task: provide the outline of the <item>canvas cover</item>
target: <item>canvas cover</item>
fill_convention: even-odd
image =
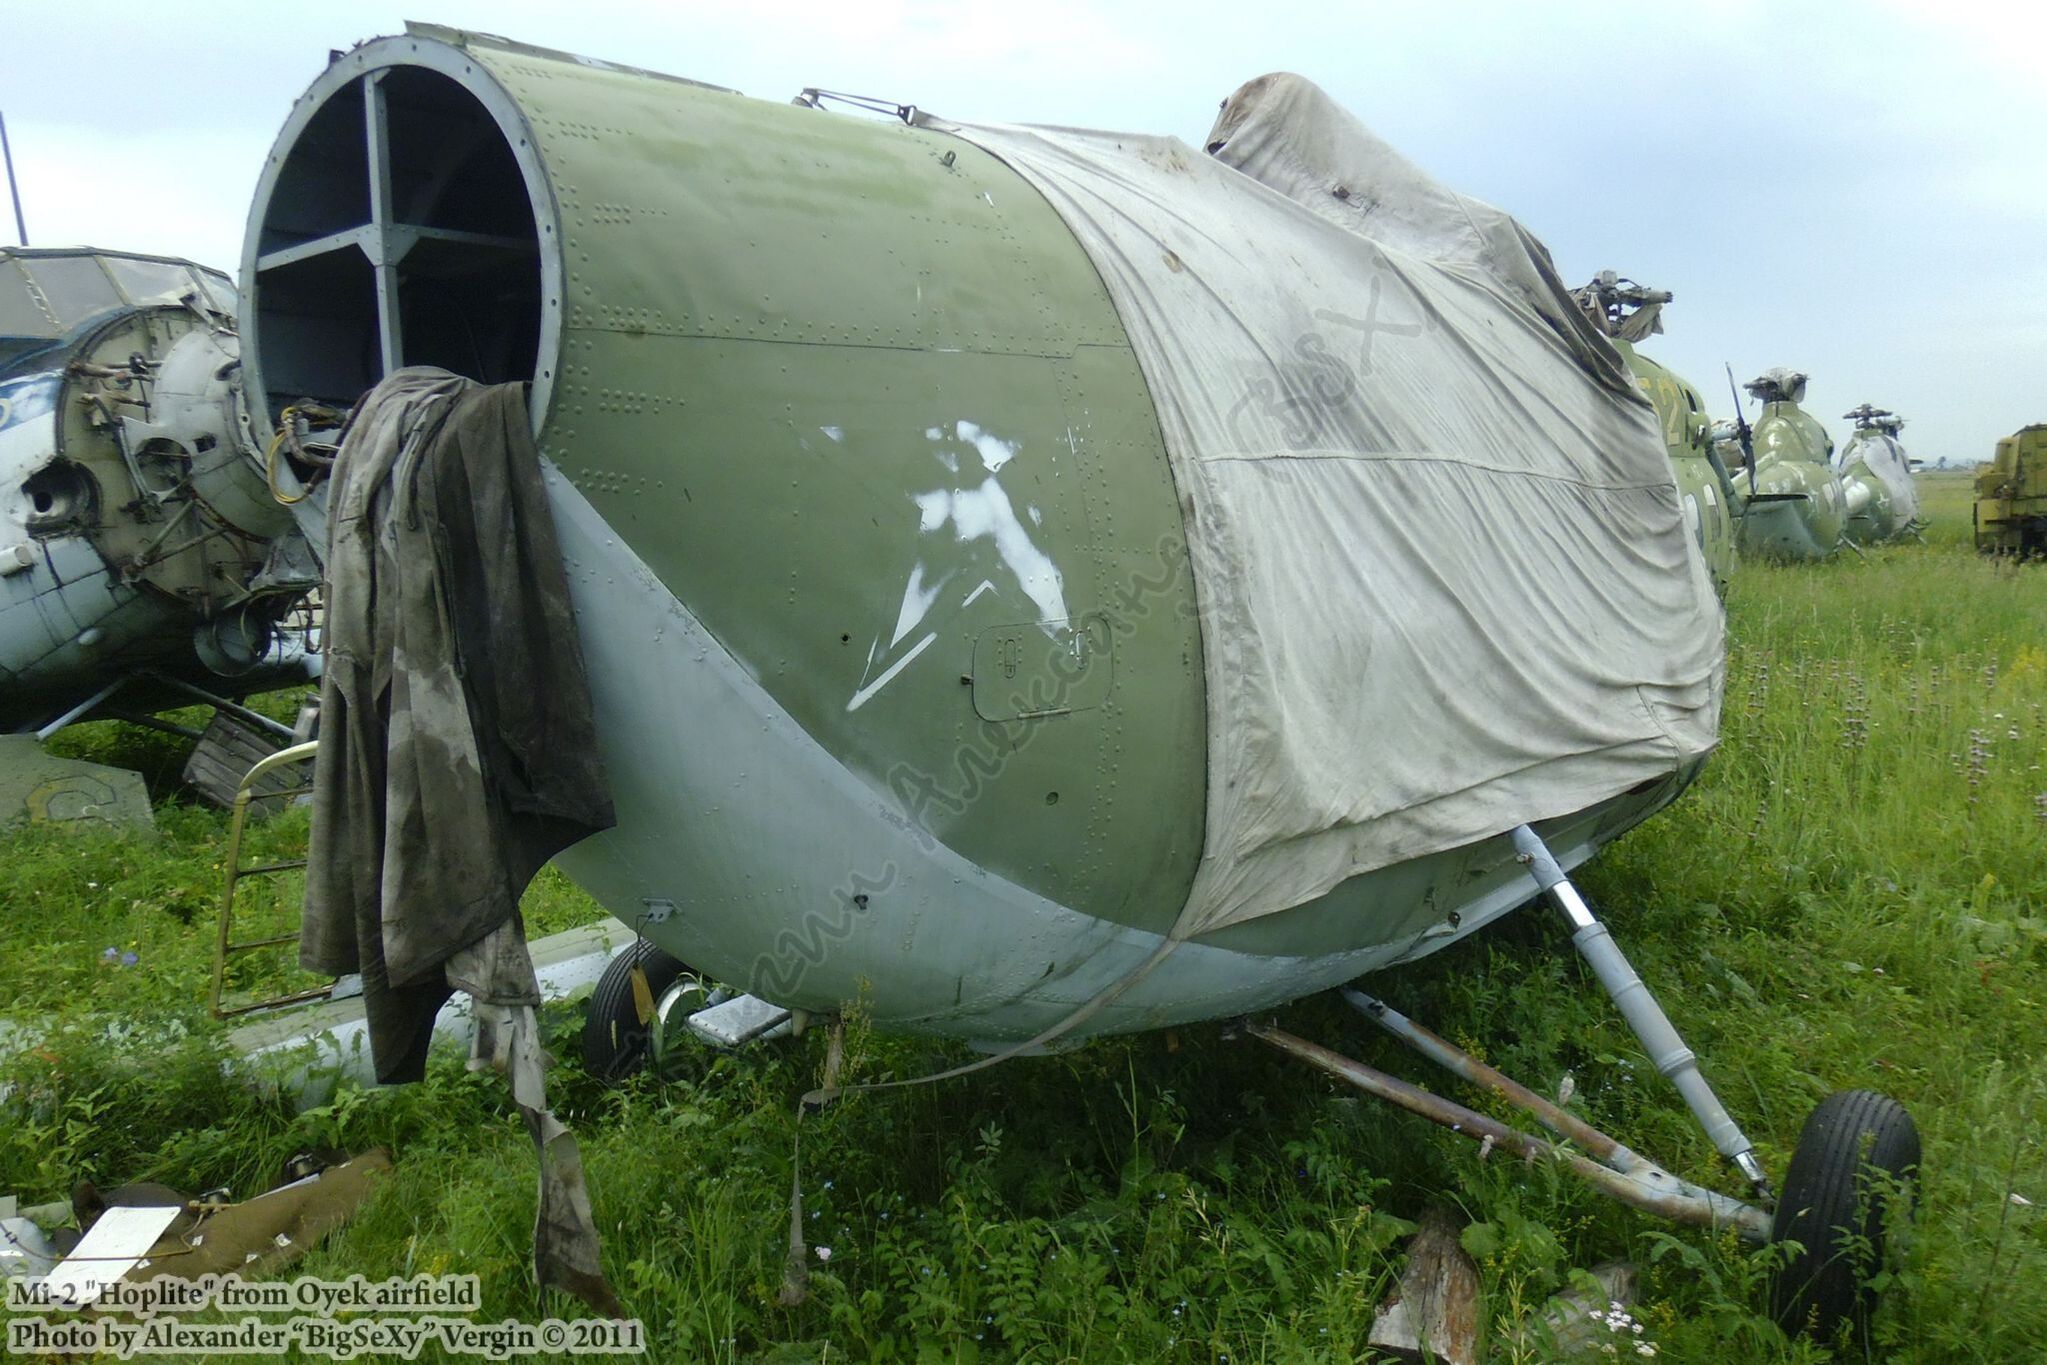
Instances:
[[[1754,397],[1763,402],[1787,402],[1795,404],[1803,402],[1809,377],[1806,373],[1786,367],[1774,367],[1742,386]]]
[[[1351,876],[1582,809],[1701,756],[1716,743],[1722,661],[1721,611],[1685,521],[1656,418],[1615,351],[1576,307],[1539,243],[1507,215],[1437,186],[1298,77],[1270,77],[1238,92],[1204,154],[1175,139],[1070,129],[938,124],[999,156],[1046,195],[1101,271],[1150,385],[1182,499],[1201,615],[1208,702],[1208,809],[1202,862],[1176,939],[1305,903]]]
[[[1894,519],[1901,528],[1919,519],[1920,509],[1914,478],[1907,455],[1901,441],[1889,432],[1873,428],[1858,429],[1839,458],[1839,469],[1847,471],[1860,461],[1883,483],[1890,494]]]
[[[1613,334],[1620,339],[1636,344],[1663,332],[1660,316],[1663,303],[1648,303],[1622,319],[1616,326]]]

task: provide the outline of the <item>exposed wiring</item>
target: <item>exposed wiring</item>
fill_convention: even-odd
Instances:
[[[337,411],[319,404],[288,405],[280,415],[279,428],[268,444],[265,460],[266,483],[273,498],[282,505],[295,505],[309,496],[321,470],[331,467],[339,447],[326,443],[306,443],[299,429],[300,420],[330,426],[339,424],[344,416]],[[294,461],[315,467],[315,475],[304,482],[299,493],[290,496],[281,490],[277,482],[278,454],[288,445]]]
[[[306,485],[298,495],[288,496],[279,488],[276,477],[277,471],[277,455],[284,442],[285,432],[281,429],[269,442],[266,457],[266,482],[270,493],[275,501],[286,506],[294,505],[304,500],[310,493],[311,487]],[[288,408],[286,415],[288,420],[291,412]]]

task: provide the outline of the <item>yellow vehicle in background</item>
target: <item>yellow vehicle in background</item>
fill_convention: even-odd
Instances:
[[[2032,424],[1999,441],[1992,462],[1980,468],[1976,477],[1974,512],[1975,540],[1979,552],[1996,554],[2047,555],[2047,423]]]

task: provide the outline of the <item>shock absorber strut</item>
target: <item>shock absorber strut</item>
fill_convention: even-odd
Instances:
[[[1770,1186],[1750,1142],[1725,1109],[1701,1073],[1696,1058],[1612,938],[1567,877],[1541,838],[1528,825],[1521,825],[1511,835],[1518,856],[1545,895],[1570,923],[1575,945],[1628,1022],[1658,1070],[1673,1083],[1717,1150],[1747,1178],[1761,1199],[1772,1199]]]

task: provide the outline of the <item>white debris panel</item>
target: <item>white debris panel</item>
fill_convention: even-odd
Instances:
[[[1307,902],[1351,876],[1582,809],[1676,770],[1716,744],[1723,662],[1722,614],[1688,529],[1657,423],[1614,350],[1574,308],[1542,245],[1504,213],[1439,187],[1300,78],[1278,76],[1248,84],[1226,106],[1205,154],[1169,138],[1058,128],[932,124],[989,150],[1042,191],[1092,258],[1113,297],[1150,387],[1179,487],[1200,608],[1208,699],[1208,806],[1203,862],[1175,936],[1182,939]]]

